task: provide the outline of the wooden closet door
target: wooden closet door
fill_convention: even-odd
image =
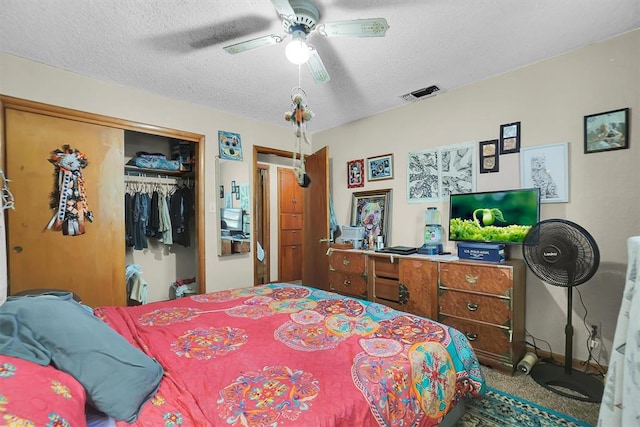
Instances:
[[[79,295],[84,303],[91,306],[126,305],[125,271],[124,188],[123,172],[124,164],[124,130],[29,112],[7,109],[5,117],[6,139],[5,169],[15,201],[15,209],[6,211],[8,226],[8,269],[10,294],[34,288],[52,288],[69,290]],[[54,231],[46,228],[54,212],[50,207],[51,194],[57,184],[54,165],[49,162],[50,153],[66,145],[87,155],[88,166],[82,170],[89,209],[95,215],[92,223],[86,222],[86,233],[78,236],[64,236],[61,231]]]

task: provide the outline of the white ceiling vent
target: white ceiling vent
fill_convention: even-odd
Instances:
[[[439,86],[434,85],[417,90],[407,94],[401,96],[404,100],[409,102],[428,97],[436,95],[440,90]]]

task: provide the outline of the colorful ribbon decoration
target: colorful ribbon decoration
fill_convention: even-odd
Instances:
[[[57,149],[52,152],[49,161],[56,166],[57,186],[52,195],[51,209],[57,210],[46,228],[61,231],[65,235],[73,236],[85,234],[85,220],[93,222],[93,214],[88,208],[84,181],[81,170],[87,166],[88,162],[84,154],[68,145],[64,145],[61,149]]]

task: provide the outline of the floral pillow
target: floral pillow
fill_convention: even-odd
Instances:
[[[0,425],[16,425],[28,427],[59,427],[82,426],[86,425],[85,412],[85,403],[86,399],[84,387],[71,376],[50,366],[42,366],[32,362],[10,356],[0,355]]]

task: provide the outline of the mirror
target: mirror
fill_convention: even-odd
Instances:
[[[217,196],[216,211],[218,215],[218,224],[217,228],[218,240],[218,256],[225,256],[246,254],[250,252],[251,242],[250,200],[249,198],[248,171],[245,163],[232,160],[227,160],[216,157],[216,180]]]

